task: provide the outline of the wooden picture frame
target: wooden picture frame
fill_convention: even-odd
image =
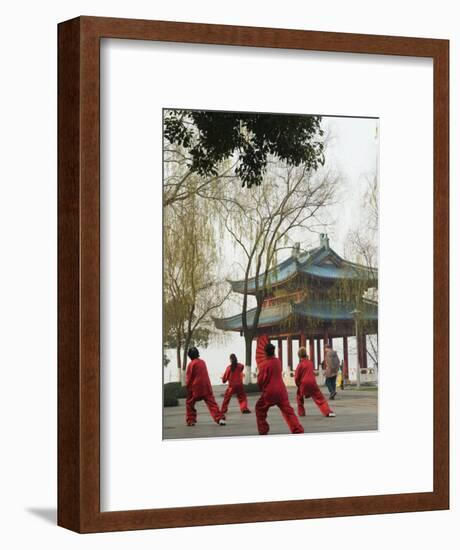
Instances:
[[[344,516],[448,509],[449,505],[449,137],[449,42],[444,40],[199,24],[89,17],[81,17],[58,24],[58,130],[59,134],[58,155],[58,227],[59,231],[58,324],[58,524],[80,533]],[[432,58],[434,70],[434,285],[433,428],[433,491],[429,492],[236,504],[106,512],[100,510],[100,347],[99,263],[100,241],[99,222],[100,43],[101,38],[108,38],[292,49]]]

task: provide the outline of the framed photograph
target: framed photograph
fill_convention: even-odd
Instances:
[[[349,117],[250,112],[167,109],[163,110],[163,334],[164,376],[163,439],[173,439],[274,434],[337,432],[376,430],[378,426],[378,150],[379,120],[372,117]],[[221,136],[229,136],[229,160],[218,160],[213,144],[221,145]],[[276,405],[281,411],[270,426],[266,420],[270,409]],[[317,414],[306,416],[305,398],[311,398]],[[204,403],[210,414],[199,420],[196,404]],[[202,149],[206,151],[206,163],[216,154],[211,170],[202,165]],[[319,387],[324,386],[330,402],[337,400],[338,416]],[[253,161],[255,151],[263,156],[266,147],[268,157]],[[184,134],[194,145],[183,146]]]
[[[59,269],[58,308],[58,525],[82,533],[447,509],[449,505],[449,44],[447,40],[89,17],[79,17],[58,26],[58,177]]]

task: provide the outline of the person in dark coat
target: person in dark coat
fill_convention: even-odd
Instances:
[[[214,397],[212,388],[206,364],[199,356],[199,350],[195,347],[191,347],[188,351],[188,355],[191,360],[187,366],[186,373],[186,386],[187,390],[186,409],[186,422],[188,426],[195,426],[197,419],[197,412],[195,406],[196,402],[203,400],[208,408],[211,415],[215,422],[221,425],[225,425],[225,421],[216,401]]]
[[[333,350],[331,344],[325,344],[325,356],[324,360],[325,364],[325,369],[326,385],[330,394],[330,399],[334,399],[337,393],[336,388],[336,381],[340,366],[340,361],[337,352]]]

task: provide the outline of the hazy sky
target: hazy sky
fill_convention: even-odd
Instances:
[[[330,209],[331,224],[324,230],[329,234],[331,247],[340,255],[344,255],[344,246],[347,233],[358,225],[362,215],[362,203],[368,180],[378,171],[378,119],[331,117],[323,117],[322,127],[329,136],[325,168],[340,175],[340,180],[336,203]],[[201,354],[207,363],[213,385],[220,382],[220,378],[228,362],[229,353],[235,353],[244,364],[244,339],[235,333],[227,333],[223,342],[213,343],[206,349],[202,349]],[[174,353],[169,351],[168,356],[171,360],[169,366],[164,369],[165,382],[178,380],[178,375]],[[230,256],[226,264],[230,265],[235,261],[233,248],[225,246],[225,256]],[[351,345],[349,361],[352,377],[356,362],[356,356],[352,353],[353,345]],[[313,247],[318,244],[318,238],[310,232],[307,237]],[[227,305],[227,315],[237,312],[235,303]],[[338,342],[337,349],[341,356],[341,346]],[[297,345],[293,345],[296,354]],[[290,255],[287,250],[284,255]]]
[[[332,210],[335,224],[325,230],[329,233],[331,245],[339,254],[343,254],[345,237],[350,229],[355,228],[362,216],[362,202],[369,178],[373,177],[378,169],[378,119],[323,117],[323,128],[330,133],[331,137],[326,154],[326,165],[338,172],[341,178],[341,188],[339,192],[339,202]]]

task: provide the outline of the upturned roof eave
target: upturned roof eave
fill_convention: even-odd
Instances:
[[[371,281],[378,277],[378,269],[349,261],[344,259],[336,252],[330,248],[321,247],[309,251],[302,259],[291,256],[275,267],[269,270],[269,277],[284,269],[291,264],[295,262],[295,269],[293,273],[276,281],[268,283],[270,288],[278,287],[288,282],[301,273],[320,280],[336,280],[340,279],[362,281]],[[327,274],[319,274],[309,273],[308,267],[312,266],[321,267],[321,264],[314,263],[320,258],[329,255],[334,256],[343,267],[348,267],[356,272],[356,276],[341,277],[327,276]],[[241,294],[245,294],[245,280],[231,280],[227,279],[227,282],[232,286],[232,291]],[[246,294],[253,295],[257,294],[255,286],[256,277],[251,277],[247,282],[247,287]],[[263,274],[258,277],[259,280]]]
[[[292,255],[285,260],[276,266],[277,267],[269,269],[269,278],[271,274],[275,274],[277,271],[282,269],[294,262],[296,263],[296,269],[294,273],[297,273],[297,260]],[[227,279],[227,282],[231,285],[234,292],[240,293],[244,293],[244,290],[239,290],[236,285],[244,287],[245,285],[245,280],[233,280]],[[251,277],[247,282],[247,287],[255,286],[256,277]],[[271,287],[278,285],[288,279],[288,278],[275,282],[270,284]],[[250,290],[248,287],[247,293],[250,294],[255,294],[256,292],[255,288]],[[263,277],[264,273],[258,276],[259,279]]]
[[[294,279],[296,277],[300,275],[305,275],[314,279],[334,281],[342,279],[342,280],[346,280],[360,282],[377,282],[377,273],[367,276],[363,273],[363,277],[358,275],[345,277],[329,276],[326,274],[315,274],[303,269],[297,269],[295,272],[285,278],[268,284],[268,288],[275,288],[283,285]],[[227,281],[232,285],[232,289],[235,293],[244,294],[244,290],[235,286],[241,282]],[[246,293],[250,295],[254,295],[258,293],[255,288],[249,288],[249,281]],[[244,286],[244,281],[240,283]]]
[[[341,304],[333,302],[321,312],[315,311],[317,304],[310,304],[307,302],[301,302],[293,305],[293,309],[278,316],[269,322],[260,320],[258,324],[258,328],[262,328],[279,324],[293,317],[302,317],[306,319],[320,320],[324,322],[349,322],[353,321],[352,311],[354,308],[354,304]],[[227,331],[241,332],[243,330],[242,323],[242,314],[235,314],[237,315],[221,319],[213,318],[216,328]],[[378,303],[371,300],[365,300],[365,304],[375,311],[365,311],[362,317],[364,321],[373,322],[378,322]],[[247,312],[248,317],[257,310],[253,308]],[[238,326],[230,327],[228,325],[237,322]],[[338,310],[340,304],[342,311]],[[252,320],[247,324],[252,325]],[[266,312],[272,308],[266,308]]]

